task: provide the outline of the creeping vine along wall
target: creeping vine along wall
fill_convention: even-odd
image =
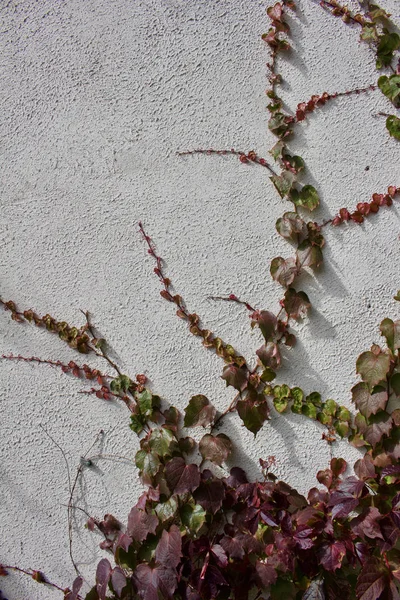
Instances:
[[[126,7],[123,3],[64,4],[8,5],[2,9],[18,41],[6,37],[7,77],[13,100],[5,130],[11,147],[5,172],[4,248],[1,260],[7,276],[2,288],[3,362],[6,383],[3,406],[1,590],[6,598],[65,596],[66,600],[260,598],[391,600],[400,598],[400,391],[397,246],[399,181],[398,160],[400,77],[398,17],[390,18],[391,6],[360,2],[348,8],[331,1],[294,3],[284,0],[267,8],[267,123],[257,91],[266,74],[254,67],[265,49],[242,42],[258,29],[263,8],[222,1],[209,8],[171,2]],[[96,546],[102,550],[95,567]]]

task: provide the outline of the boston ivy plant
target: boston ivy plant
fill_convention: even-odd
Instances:
[[[76,328],[49,315],[39,316],[32,310],[19,310],[13,301],[0,300],[14,321],[43,327],[81,354],[101,357],[115,370],[112,377],[86,364],[10,355],[1,358],[50,364],[93,384],[86,392],[106,401],[116,397],[126,405],[130,415],[130,428],[141,440],[135,459],[145,490],[123,524],[108,513],[103,520],[88,515],[87,527],[102,534],[101,548],[110,555],[99,562],[90,591],[82,593],[83,580],[77,568],[77,579],[67,589],[49,581],[43,573],[9,565],[0,565],[0,576],[14,569],[62,592],[66,600],[181,600],[242,599],[255,598],[319,600],[400,600],[400,322],[385,318],[380,325],[382,345],[374,344],[357,358],[356,370],[361,380],[351,390],[355,413],[314,391],[310,393],[275,380],[282,361],[282,346],[293,347],[297,341],[290,324],[304,317],[312,304],[306,292],[298,289],[297,280],[304,269],[316,269],[324,262],[324,228],[350,222],[358,225],[385,206],[390,208],[400,191],[394,184],[353,208],[342,208],[332,219],[319,223],[303,216],[319,208],[319,193],[311,184],[299,184],[298,176],[306,167],[302,158],[289,152],[288,141],[309,114],[333,99],[380,89],[397,110],[400,106],[399,36],[390,23],[388,13],[369,2],[361,2],[361,12],[354,13],[334,0],[322,0],[319,5],[360,31],[360,37],[376,55],[376,69],[390,71],[379,75],[377,84],[342,93],[316,95],[298,105],[294,115],[287,112],[277,92],[282,79],[276,69],[276,56],[289,50],[287,11],[296,9],[292,0],[283,0],[266,9],[271,25],[263,38],[270,50],[268,99],[269,129],[278,138],[270,153],[274,165],[252,151],[201,149],[180,154],[236,155],[242,163],[254,163],[268,170],[270,180],[281,199],[292,204],[276,222],[276,232],[294,248],[291,256],[272,258],[269,274],[283,289],[278,313],[255,308],[233,294],[220,300],[242,304],[248,312],[252,329],[258,327],[265,342],[256,350],[257,362],[255,369],[230,345],[202,325],[198,315],[189,311],[182,297],[174,292],[154,243],[140,222],[139,229],[161,284],[161,296],[175,307],[177,316],[187,323],[190,333],[200,339],[204,347],[216,353],[224,363],[221,376],[233,393],[230,405],[219,413],[204,394],[192,397],[182,413],[152,392],[144,375],[127,376],[109,356],[105,340],[97,336],[86,312],[84,325]],[[273,475],[274,457],[259,460],[263,479],[253,482],[239,466],[222,476],[212,466],[222,466],[232,454],[234,442],[218,429],[227,413],[234,413],[255,436],[269,419],[271,411],[291,411],[319,422],[327,443],[343,437],[365,453],[354,465],[354,475],[346,476],[346,461],[333,457],[328,468],[317,473],[318,484],[304,496]],[[390,135],[399,139],[399,117],[387,114],[386,125]],[[206,431],[197,442],[188,432],[195,427]],[[90,458],[84,458],[79,470],[90,466]],[[400,302],[400,290],[394,299]]]

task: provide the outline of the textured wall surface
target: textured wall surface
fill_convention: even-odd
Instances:
[[[254,0],[13,0],[1,2],[1,146],[0,291],[3,299],[82,325],[81,309],[89,310],[97,327],[110,343],[124,373],[147,373],[154,391],[183,409],[191,396],[202,392],[220,409],[233,399],[220,377],[222,361],[202,347],[159,294],[159,285],[137,227],[140,219],[154,240],[177,290],[208,327],[250,358],[261,343],[260,332],[250,330],[247,313],[238,305],[209,301],[208,296],[234,293],[256,306],[276,311],[282,290],[269,277],[269,261],[277,255],[289,256],[290,248],[275,232],[274,223],[287,207],[279,200],[264,169],[240,164],[234,157],[177,157],[176,151],[194,148],[236,148],[265,156],[274,142],[267,130],[266,96],[268,50],[259,37],[268,28],[264,1]],[[0,562],[41,569],[64,587],[75,577],[69,556],[66,505],[69,497],[67,471],[62,454],[44,431],[44,427],[64,451],[74,478],[80,458],[103,428],[105,434],[92,451],[108,455],[85,472],[77,487],[75,503],[97,517],[109,511],[124,520],[141,489],[132,460],[138,444],[124,407],[78,393],[86,385],[47,366],[1,361]],[[300,343],[287,354],[279,381],[317,391],[350,407],[356,356],[380,339],[378,325],[384,316],[399,317],[399,308],[391,297],[400,286],[399,267],[400,222],[398,207],[383,210],[364,224],[326,231],[326,264],[317,275],[304,276],[302,283],[314,306],[309,319],[296,326]],[[369,200],[373,192],[384,192],[389,184],[400,185],[399,144],[389,137],[377,112],[391,110],[380,91],[331,102],[301,125],[291,147],[307,161],[307,181],[315,184],[323,200],[316,219],[332,217],[338,208]],[[312,0],[299,0],[298,15],[290,18],[294,50],[278,67],[285,80],[282,95],[291,109],[314,93],[342,91],[376,82],[373,54],[358,42],[358,33],[328,15]],[[272,418],[255,438],[233,417],[222,429],[238,443],[233,459],[257,478],[259,457],[276,455],[276,473],[303,492],[316,484],[315,473],[329,464],[329,450],[316,424],[291,414]],[[68,361],[76,356],[57,339],[34,327],[16,324],[0,311],[0,352]],[[78,513],[73,534],[74,557],[91,582],[101,539],[83,528],[85,517]],[[57,594],[15,574],[1,581],[0,586],[9,600],[48,600]],[[359,453],[340,442],[331,451],[354,461]],[[398,0],[382,0],[382,4],[400,21]]]

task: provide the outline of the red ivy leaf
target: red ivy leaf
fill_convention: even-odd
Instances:
[[[369,444],[373,447],[378,443],[379,443],[383,436],[389,434],[393,425],[391,416],[387,414],[384,414],[379,422],[371,423],[366,429],[364,433],[364,437]]]
[[[277,257],[272,260],[270,268],[270,272],[273,279],[285,287],[289,287],[294,280],[297,274],[298,270],[295,257],[290,257],[286,260],[281,257]]]
[[[277,220],[276,224],[276,228],[279,234],[286,239],[299,243],[306,237],[307,233],[307,228],[305,223],[297,213],[293,212],[286,212],[282,217]]]
[[[267,402],[264,396],[261,394],[256,396],[256,399],[248,396],[245,400],[240,400],[237,404],[237,411],[246,428],[256,435],[263,425],[263,424],[268,418],[269,414],[269,410]]]
[[[172,525],[169,531],[164,530],[155,552],[156,561],[165,567],[176,568],[180,561],[182,554],[182,539],[180,531],[176,525]]]
[[[226,381],[227,386],[231,386],[239,391],[243,391],[246,387],[248,385],[248,381],[246,371],[232,364],[230,364],[224,368],[223,373],[221,377]]]
[[[209,434],[204,435],[199,444],[199,449],[202,456],[220,466],[227,460],[232,450],[232,443],[229,437],[224,434],[219,434],[216,436]]]
[[[259,560],[257,560],[255,568],[256,570],[257,577],[260,583],[264,588],[269,589],[270,586],[276,582],[277,578],[277,573],[274,567],[270,565],[264,563]]]
[[[167,600],[171,599],[177,586],[177,575],[175,569],[166,568],[162,566],[151,567],[148,564],[142,563],[136,569],[134,573],[134,579],[139,596],[144,600]]]
[[[272,369],[277,369],[281,362],[281,357],[278,344],[274,342],[269,342],[261,346],[256,352],[264,367],[268,367]]]
[[[358,577],[356,588],[356,594],[357,600],[376,600],[386,588],[388,581],[386,570],[377,557],[371,557],[364,565]]]
[[[198,487],[200,480],[200,473],[197,465],[193,464],[187,465],[184,459],[180,457],[176,457],[167,462],[165,469],[166,480],[169,488],[175,494],[181,494],[189,491],[191,492]]]
[[[372,414],[376,414],[380,410],[384,410],[388,399],[388,395],[386,391],[380,388],[378,392],[371,394],[367,383],[361,382],[356,385],[351,389],[353,401],[361,413],[368,418]]]
[[[187,427],[201,426],[205,427],[212,423],[216,413],[215,407],[211,405],[207,397],[203,395],[197,395],[192,397],[188,405],[185,409],[184,426]]]
[[[274,339],[277,332],[277,328],[278,322],[276,315],[266,310],[253,313],[252,318],[253,318],[252,325],[257,324],[260,329],[263,336],[267,342]]]
[[[311,306],[308,296],[303,291],[298,292],[293,288],[289,288],[286,292],[284,297],[283,306],[288,316],[288,317],[296,319],[303,318],[305,317],[308,311]]]
[[[196,503],[200,504],[205,511],[215,514],[220,508],[225,497],[225,490],[222,482],[218,480],[209,479],[202,482],[193,493]]]
[[[321,545],[317,552],[319,562],[325,570],[332,572],[341,567],[342,561],[346,554],[346,547],[344,542],[340,541],[337,541],[332,543],[325,543]]]
[[[156,516],[147,514],[145,511],[133,507],[128,517],[128,525],[127,530],[132,539],[140,542],[146,539],[147,535],[150,533],[154,534],[157,526],[159,522]]]
[[[362,538],[368,537],[372,539],[378,538],[384,540],[379,524],[378,519],[382,517],[379,511],[376,507],[368,507],[365,512],[354,519],[350,520],[350,525],[354,533]]]

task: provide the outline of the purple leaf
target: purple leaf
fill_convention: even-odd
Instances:
[[[277,579],[277,573],[274,567],[270,565],[264,563],[259,560],[257,560],[255,568],[256,568],[257,577],[260,583],[264,588],[268,589],[271,585],[275,583]]]
[[[241,539],[229,536],[225,536],[220,540],[220,544],[231,558],[241,560],[244,555],[244,551]]]
[[[187,465],[184,459],[180,457],[176,457],[166,463],[165,473],[167,484],[173,494],[181,494],[189,491],[192,492],[197,488],[200,482],[200,473],[197,465],[193,464]]]
[[[396,483],[400,478],[400,464],[398,465],[391,465],[383,468],[381,472],[380,483],[383,484],[384,482],[384,478],[387,476],[393,477],[396,479]]]
[[[115,549],[119,548],[119,547],[123,549],[126,552],[128,552],[129,547],[133,541],[131,537],[125,533],[121,532],[120,532],[115,543]]]
[[[364,481],[370,479],[375,478],[376,476],[375,466],[374,466],[372,457],[367,453],[363,458],[358,460],[354,465],[354,470],[358,478],[364,480]]]
[[[321,545],[317,552],[319,562],[325,570],[332,572],[341,567],[342,561],[346,554],[346,547],[343,541],[338,541],[331,543],[325,543]]]
[[[197,489],[193,492],[193,496],[196,502],[201,505],[203,509],[214,514],[219,510],[225,497],[225,490],[222,481],[210,479],[209,480],[203,481]]]
[[[180,531],[176,525],[172,525],[169,531],[164,530],[156,548],[155,556],[158,563],[165,567],[176,568],[180,561],[182,554],[182,539]]]
[[[143,563],[138,566],[134,573],[134,579],[139,596],[144,600],[168,600],[172,598],[177,586],[177,575],[175,570],[161,566],[151,567],[147,564]]]
[[[340,482],[337,489],[341,492],[345,493],[350,494],[358,498],[362,495],[365,485],[363,481],[354,476],[350,476]]]
[[[219,544],[214,544],[211,548],[211,552],[216,560],[218,566],[222,567],[226,567],[228,564],[228,559],[225,551],[223,547]]]
[[[247,429],[256,435],[263,425],[264,421],[268,419],[269,413],[269,408],[265,396],[262,394],[257,395],[251,394],[253,395],[248,395],[237,403],[237,411],[244,424]]]
[[[154,534],[159,522],[158,518],[154,515],[148,515],[144,510],[139,510],[133,506],[128,517],[128,525],[127,530],[132,539],[140,542],[146,539],[147,535],[150,533]]]
[[[120,598],[122,595],[122,591],[127,584],[127,580],[125,575],[123,571],[120,567],[115,567],[112,572],[111,579],[112,586],[116,594]]]
[[[78,596],[79,596],[79,592],[82,586],[83,582],[82,576],[78,576],[74,581],[72,587],[72,591],[67,592],[65,596],[64,600],[77,600]],[[0,598],[2,597],[0,594]]]
[[[341,492],[334,492],[331,496],[329,504],[332,508],[332,519],[342,517],[347,517],[352,510],[359,504],[359,500],[353,497]]]
[[[111,564],[108,560],[104,558],[98,564],[96,572],[96,589],[100,600],[105,600],[109,581],[111,576],[112,570]]]
[[[354,533],[362,538],[368,537],[373,539],[377,538],[384,539],[382,534],[378,520],[382,515],[376,507],[369,507],[364,513],[355,518],[350,521],[350,525]]]

